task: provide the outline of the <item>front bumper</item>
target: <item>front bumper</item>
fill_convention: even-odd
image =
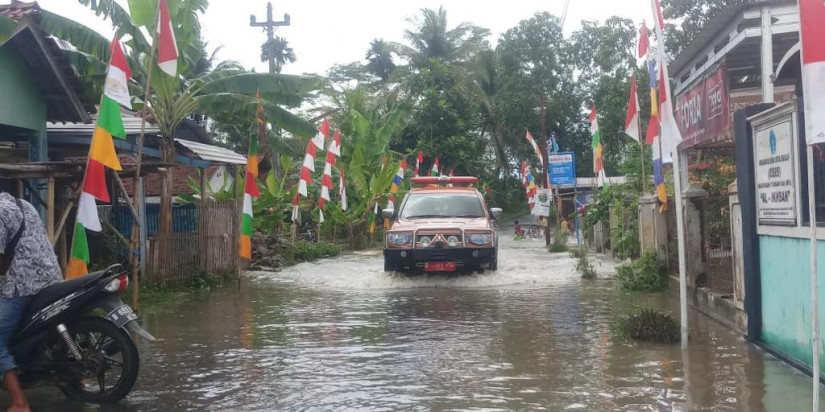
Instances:
[[[493,263],[497,257],[496,248],[428,248],[426,249],[384,249],[384,253],[385,261],[390,263],[399,269],[406,269],[410,270],[417,269],[423,270],[425,262],[455,262],[458,269],[481,266]]]

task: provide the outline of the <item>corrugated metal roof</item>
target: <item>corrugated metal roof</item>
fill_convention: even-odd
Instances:
[[[744,10],[755,7],[788,3],[788,0],[749,0],[742,4],[730,5],[725,7],[703,27],[701,31],[680,54],[673,59],[668,67],[671,75],[674,76],[684,69],[696,56],[706,48],[715,46],[711,42],[715,39],[717,35],[737,18],[739,17]]]
[[[246,157],[227,149],[215,146],[187,140],[175,139],[176,143],[185,147],[190,150],[202,159],[211,162],[227,164],[246,165],[247,161]]]
[[[47,122],[47,131],[50,133],[86,133],[90,135],[94,130],[97,119],[97,115],[92,115],[92,123],[88,124],[78,123],[61,123]],[[130,112],[122,110],[122,118],[125,130],[127,135],[139,135],[141,128],[141,118],[136,116],[134,112]],[[160,133],[159,128],[146,121],[145,130],[145,134],[156,134]]]

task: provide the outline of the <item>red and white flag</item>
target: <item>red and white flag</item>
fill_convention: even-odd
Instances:
[[[645,56],[648,53],[650,45],[649,42],[649,34],[648,30],[644,21],[643,20],[640,30],[639,40],[638,47],[638,57],[641,58]]]
[[[664,29],[664,24],[659,0],[653,0],[654,12],[657,17],[656,24],[657,48],[657,60],[660,66],[659,76],[660,75],[659,87],[660,99],[659,117],[660,123],[660,135],[662,151],[662,159],[664,163],[672,163],[677,150],[678,145],[682,142],[683,138],[677,124],[673,108],[671,91],[668,72],[667,61],[665,50]]]
[[[177,67],[178,51],[174,32],[168,7],[167,0],[160,0],[158,22],[157,26],[158,34],[157,40],[158,58],[158,65],[161,70],[173,77],[177,77]]]
[[[799,0],[800,26],[800,33],[802,48],[802,80],[805,99],[804,104],[806,131],[806,142],[810,145],[825,142],[825,2],[821,0]]]
[[[631,88],[625,125],[625,134],[637,141],[640,141],[639,128],[639,115],[638,108],[639,106],[636,79],[634,74],[631,79]]]
[[[540,163],[538,164],[543,166],[543,157],[539,148],[535,140],[529,131],[526,132],[526,138],[529,143],[532,147],[536,155],[539,162]]]
[[[336,157],[340,155],[340,134],[338,130],[336,130],[327,152],[325,165],[322,179],[321,194],[318,205],[319,209],[319,220],[322,224],[324,222],[323,209],[327,201],[330,201],[330,192],[333,188],[332,175],[332,169],[336,164]]]
[[[346,211],[348,207],[346,188],[345,174],[343,168],[339,168],[339,191],[341,206],[342,210]]]
[[[314,137],[309,142],[306,151],[301,171],[298,189],[298,193],[304,197],[308,197],[308,186],[312,179],[312,174],[315,170],[315,158],[318,148],[323,148],[326,140],[329,134],[330,125],[327,119],[325,119]]]
[[[315,136],[309,142],[307,147],[303,164],[301,170],[298,185],[298,190],[293,200],[293,213],[292,217],[293,221],[297,220],[298,214],[299,196],[308,197],[308,186],[312,179],[312,174],[315,170],[315,158],[318,148],[323,148],[329,133],[330,126],[328,120],[325,119]]]
[[[424,158],[423,152],[420,151],[418,154],[414,170],[414,174],[417,178],[419,175],[419,171],[420,165],[423,161],[423,156]]]

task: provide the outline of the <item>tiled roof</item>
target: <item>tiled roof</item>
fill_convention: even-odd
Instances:
[[[2,16],[17,21],[28,15],[38,15],[41,10],[37,2],[21,2],[12,0],[11,4],[6,4],[0,5],[0,16]]]

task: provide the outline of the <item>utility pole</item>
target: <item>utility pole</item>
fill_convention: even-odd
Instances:
[[[273,52],[272,44],[275,38],[274,33],[276,27],[290,25],[290,15],[285,12],[283,21],[273,21],[273,7],[271,2],[267,2],[267,14],[266,21],[260,23],[256,21],[255,15],[250,15],[250,27],[262,27],[266,29],[267,35],[266,52],[269,65],[269,73],[277,73],[276,69],[275,56]],[[280,173],[279,154],[272,148],[271,159],[272,169],[277,177]],[[280,138],[281,131],[273,126],[273,127]]]
[[[272,2],[268,2],[267,7],[267,19],[263,22],[256,22],[256,18],[254,15],[250,15],[250,26],[255,27],[264,27],[267,32],[267,44],[270,44],[274,39],[274,31],[276,27],[283,26],[290,26],[290,18],[289,14],[284,14],[284,21],[274,21],[272,16],[273,12]],[[269,71],[271,73],[276,73],[275,62],[275,57],[272,52],[268,49]]]

